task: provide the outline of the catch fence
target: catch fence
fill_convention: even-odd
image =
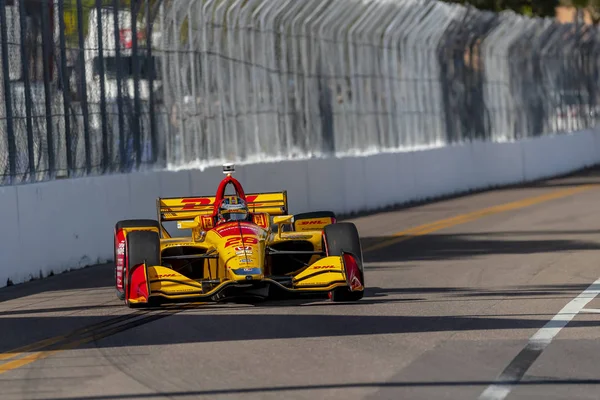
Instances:
[[[600,110],[598,106],[599,36],[596,27],[560,24],[548,19],[531,19],[509,12],[497,14],[431,0],[63,0],[0,0],[0,184],[8,184],[166,167],[197,167],[229,161],[250,161],[405,150],[474,140],[505,141],[588,128],[596,125]]]

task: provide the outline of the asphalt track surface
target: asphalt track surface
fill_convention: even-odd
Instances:
[[[367,266],[367,294],[361,302],[337,305],[321,299],[250,305],[238,304],[196,305],[146,312],[134,312],[124,307],[114,296],[111,265],[98,266],[0,290],[0,399],[67,399],[102,400],[125,399],[485,399],[598,399],[600,391],[600,297],[600,261],[600,171],[596,170],[531,186],[498,190],[353,219],[361,233]]]

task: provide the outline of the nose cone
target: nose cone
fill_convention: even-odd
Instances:
[[[261,252],[261,244],[256,240],[251,240],[246,237],[246,242],[242,244],[240,243],[228,246],[226,243],[219,253],[222,255],[222,261],[226,264],[227,268],[228,278],[237,281],[260,280],[264,278],[264,261],[263,252]]]
[[[227,263],[230,274],[230,279],[238,281],[259,280],[263,279],[264,275],[262,266],[258,257],[253,254],[251,255],[245,255],[237,255],[231,258]]]
[[[264,244],[265,235],[260,228],[252,224],[246,223],[231,223],[215,229],[220,237],[218,248],[222,264],[226,265],[227,274],[229,279],[237,281],[260,280],[264,277]]]

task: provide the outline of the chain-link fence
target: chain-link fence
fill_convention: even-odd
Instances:
[[[461,6],[427,0],[379,1],[336,0],[172,0],[163,2],[160,16],[164,55],[163,60],[166,107],[177,111],[169,130],[168,163],[175,165],[215,162],[218,158],[243,160],[313,154],[352,153],[440,145],[474,139],[503,141],[594,126],[598,112],[596,105],[599,37],[597,29],[558,24],[550,20],[530,19],[511,13],[495,14]]]
[[[594,27],[559,24],[549,19],[530,19],[509,12],[496,14],[430,0],[73,0],[0,0],[0,175],[4,184],[69,176],[130,171],[144,166],[181,167],[256,160],[411,149],[474,140],[502,141],[589,128],[598,122],[599,31]]]
[[[153,0],[134,1],[105,0],[0,0],[0,84],[0,175],[2,184],[7,184],[130,171],[145,165],[152,165],[165,158],[158,133],[166,115],[161,109],[160,99],[156,99],[156,90],[160,85],[152,51],[152,22],[158,9]]]

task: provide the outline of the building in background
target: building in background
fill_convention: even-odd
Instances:
[[[578,10],[574,7],[561,6],[556,8],[556,20],[561,23],[574,23],[577,19],[579,14],[581,21],[586,24],[590,25],[593,23],[591,15],[589,11],[584,9]]]

